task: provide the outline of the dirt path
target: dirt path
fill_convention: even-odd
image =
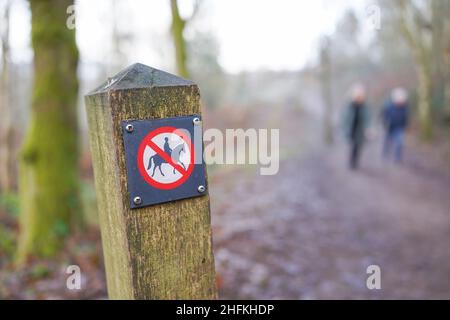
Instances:
[[[231,171],[223,168],[210,168],[210,187],[215,254],[221,298],[236,299],[350,299],[435,298],[450,299],[450,170],[435,162],[433,154],[410,146],[403,166],[383,163],[380,158],[380,141],[372,142],[364,152],[363,167],[358,173],[347,170],[345,148],[339,141],[332,149],[318,148],[320,137],[317,120],[310,118],[298,109],[283,109],[270,108],[248,117],[261,128],[280,127],[282,159],[279,174],[272,176],[260,176],[255,168],[246,167]],[[58,260],[37,262],[19,273],[12,265],[4,264],[0,252],[0,297],[11,299],[106,298],[106,292],[98,230],[93,230],[90,235],[84,234],[69,241],[67,249]],[[74,293],[65,289],[66,277],[65,269],[68,262],[81,266],[86,274],[83,283],[84,290]],[[382,290],[372,292],[366,288],[366,268],[373,264],[380,265]]]
[[[329,150],[301,151],[282,160],[279,174],[271,177],[258,176],[255,169],[243,169],[213,176],[211,187],[216,264],[219,276],[221,298],[295,299],[426,298],[450,298],[450,173],[446,170],[438,170],[424,159],[417,158],[413,149],[407,156],[404,166],[382,163],[379,142],[372,142],[365,151],[362,171],[352,173],[346,168],[345,148],[340,144]],[[373,264],[381,266],[382,290],[369,291],[366,287],[366,268]]]

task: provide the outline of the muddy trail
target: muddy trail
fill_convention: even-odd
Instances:
[[[320,121],[298,108],[259,108],[255,110],[225,112],[209,119],[210,126],[222,126],[226,128],[250,127],[263,128],[280,128],[280,144],[281,158],[279,174],[272,176],[261,176],[256,167],[209,167],[209,174],[214,250],[220,299],[378,299],[437,298],[450,299],[450,198],[450,168],[439,161],[433,149],[422,148],[408,141],[405,163],[401,166],[383,162],[380,156],[380,136],[370,142],[364,152],[361,171],[353,172],[347,169],[346,146],[337,138],[333,147],[325,148],[321,142]],[[0,250],[0,299],[107,299],[99,227],[92,227],[90,232],[72,236],[58,260],[36,261],[18,271]],[[82,290],[70,292],[66,287],[66,268],[69,263],[79,265],[83,271]],[[381,267],[381,290],[368,290],[366,286],[366,268],[372,264]],[[13,216],[2,214],[0,218],[3,240],[7,230],[12,240],[17,233],[17,223]],[[14,253],[14,241],[10,240],[10,250]]]
[[[274,176],[260,176],[255,168],[241,168],[213,175],[211,182],[212,215],[215,253],[220,297],[224,299],[385,299],[450,298],[450,196],[450,173],[447,166],[440,167],[409,145],[403,165],[383,162],[380,155],[381,146],[380,137],[371,141],[364,151],[361,170],[352,173],[346,166],[346,146],[338,140],[332,148],[319,147],[316,122],[303,119],[302,125],[281,126],[282,149],[290,144],[289,152],[283,152],[279,173]],[[366,288],[367,268],[370,264],[381,267],[381,290],[370,290]]]

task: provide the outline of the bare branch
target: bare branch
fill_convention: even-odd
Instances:
[[[191,21],[197,16],[200,11],[203,1],[204,0],[196,0],[194,4],[193,12],[188,20]]]

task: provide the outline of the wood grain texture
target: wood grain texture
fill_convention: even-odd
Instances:
[[[142,65],[133,65],[109,82],[115,82],[113,89],[107,89],[107,83],[86,97],[86,105],[89,122],[91,146],[95,176],[109,295],[111,299],[213,299],[217,297],[212,249],[209,195],[171,202],[130,211],[127,187],[127,180],[121,124],[122,120],[151,119],[201,114],[199,88],[193,83],[176,77],[162,80],[159,71]],[[137,88],[133,88],[133,76]],[[145,87],[142,83],[152,83]]]

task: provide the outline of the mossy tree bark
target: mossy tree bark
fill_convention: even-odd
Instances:
[[[2,54],[0,84],[0,192],[7,193],[14,191],[16,184],[15,147],[14,143],[13,116],[10,94],[11,87],[10,76],[10,49],[9,42],[10,32],[9,28],[10,20],[10,12],[11,2],[7,1],[4,5],[4,13],[2,17],[4,25],[4,27],[1,31],[1,44]]]
[[[399,0],[394,3],[398,8],[400,28],[411,50],[415,62],[418,81],[418,111],[421,136],[426,140],[431,139],[433,131],[433,126],[431,110],[432,103],[431,88],[432,83],[430,51],[431,47],[429,30],[423,24],[424,19],[421,16],[421,10],[412,2],[404,0]]]
[[[50,0],[46,1],[30,0],[32,16],[32,43],[34,51],[34,86],[31,117],[27,134],[21,151],[19,187],[21,206],[19,247],[17,256],[19,264],[29,256],[51,256],[59,249],[65,237],[73,226],[81,221],[81,207],[79,201],[77,119],[76,105],[78,88],[77,74],[78,54],[75,39],[75,32],[66,27],[67,7],[73,4],[73,0]]]
[[[431,5],[432,7],[432,21],[433,43],[433,73],[435,76],[433,79],[433,86],[442,90],[443,115],[446,121],[450,121],[450,19],[448,18],[450,15],[450,1],[433,0]]]
[[[187,61],[186,45],[184,37],[184,32],[186,21],[181,18],[178,7],[177,0],[171,0],[172,24],[171,29],[173,41],[174,41],[175,53],[177,72],[181,77],[188,78],[189,76],[186,60]]]

